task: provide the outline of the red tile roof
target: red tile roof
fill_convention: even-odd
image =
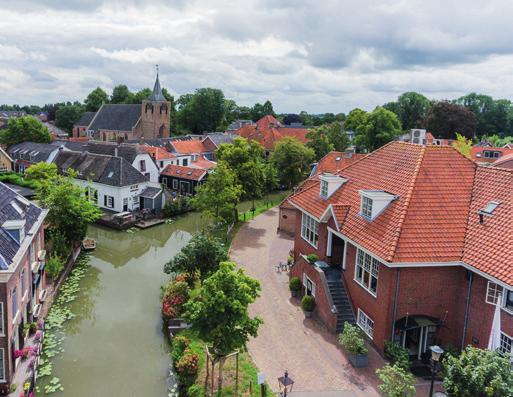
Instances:
[[[513,169],[513,153],[511,153],[503,156],[496,160],[492,165],[495,167],[499,167],[504,168]]]
[[[205,169],[212,169],[216,167],[218,163],[209,160],[202,155],[198,155],[197,160],[192,162],[190,165],[191,167]]]
[[[184,166],[174,165],[168,165],[161,173],[161,175],[166,176],[171,176],[179,178],[197,181],[201,181],[207,173],[207,171],[203,169]]]
[[[491,167],[478,167],[476,173],[473,194],[473,199],[469,214],[463,261],[481,271],[506,283],[513,286],[513,262],[512,258],[513,246],[513,235],[512,231],[513,219],[513,170]],[[485,208],[490,201],[496,201],[500,205],[493,211],[492,216],[483,216],[483,223],[479,224],[479,211]]]
[[[473,160],[478,162],[482,162],[493,163],[499,159],[503,156],[513,153],[513,149],[498,147],[475,146],[474,146],[471,149],[470,155]],[[483,152],[486,151],[496,151],[501,153],[501,156],[497,158],[485,158]]]
[[[151,157],[158,161],[159,160],[171,159],[176,158],[176,155],[172,153],[168,152],[168,151],[161,147],[155,147],[151,146],[141,145],[140,147],[144,150],[149,153]]]
[[[476,165],[451,147],[424,146],[398,142],[392,142],[353,163],[337,173],[349,180],[326,200],[319,196],[319,181],[315,181],[301,191],[288,198],[293,204],[320,219],[331,204],[341,232],[378,256],[389,262],[425,262],[459,260],[462,255],[464,236],[474,172]],[[359,190],[382,190],[397,196],[381,214],[371,222],[365,220],[359,215],[361,198]]]
[[[201,141],[197,139],[192,139],[188,140],[176,140],[170,141],[170,143],[178,153],[183,154],[188,154],[201,153],[210,152],[209,148]]]
[[[358,160],[366,156],[364,154],[351,153],[332,151],[319,160],[314,172],[313,177],[322,173],[332,173],[334,174],[342,170],[357,160]]]

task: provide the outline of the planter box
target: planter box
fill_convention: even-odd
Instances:
[[[356,355],[349,353],[348,354],[348,358],[353,367],[358,368],[364,368],[368,366],[368,355]]]
[[[311,318],[313,311],[307,311],[303,310],[306,318]]]

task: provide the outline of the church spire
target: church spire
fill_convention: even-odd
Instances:
[[[149,98],[150,101],[166,101],[166,100],[162,92],[159,79],[159,67],[157,63],[156,68],[156,78],[152,94]]]

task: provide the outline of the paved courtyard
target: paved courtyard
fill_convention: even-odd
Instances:
[[[293,392],[332,392],[325,394],[311,394],[311,395],[340,397],[365,396],[377,396],[374,372],[374,365],[380,366],[384,363],[374,351],[370,352],[370,367],[365,369],[353,369],[336,343],[336,337],[328,332],[315,320],[305,318],[298,301],[291,299],[288,289],[288,277],[286,273],[277,272],[275,265],[281,261],[285,262],[294,242],[291,238],[277,234],[278,220],[278,209],[274,208],[243,225],[232,244],[231,257],[246,270],[248,274],[260,280],[262,288],[261,297],[250,307],[251,315],[259,315],[264,321],[257,338],[250,341],[249,351],[259,369],[264,372],[271,388],[276,391],[278,387],[277,380],[287,368],[290,376],[295,382]],[[309,395],[300,393],[297,397]]]

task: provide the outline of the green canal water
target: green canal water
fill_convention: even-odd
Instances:
[[[199,214],[191,213],[170,223],[132,233],[116,231],[96,226],[89,227],[88,236],[97,240],[97,248],[90,256],[90,266],[85,277],[80,282],[81,290],[77,298],[70,306],[75,318],[65,323],[63,329],[64,338],[61,345],[64,351],[53,358],[53,375],[59,378],[64,391],[52,392],[52,396],[92,397],[133,396],[167,396],[167,385],[170,381],[168,347],[163,333],[159,307],[159,287],[169,278],[163,272],[163,265],[185,245],[192,234],[203,226],[204,222]],[[49,379],[42,378],[40,384],[41,394],[44,385]]]

